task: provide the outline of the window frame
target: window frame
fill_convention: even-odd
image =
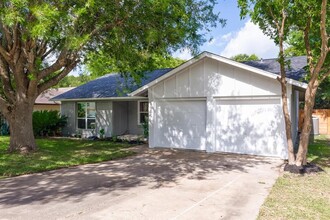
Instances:
[[[136,118],[138,118],[137,123],[138,125],[142,125],[141,120],[141,114],[147,114],[148,118],[149,116],[149,100],[140,100],[138,101],[137,110],[138,117]],[[148,108],[147,111],[140,111],[140,103],[147,103]]]
[[[76,105],[77,110],[76,115],[76,120],[77,124],[76,125],[77,129],[86,130],[92,130],[96,129],[96,102],[87,102],[81,101],[83,102],[77,102]],[[78,115],[79,105],[80,103],[84,103],[85,104],[84,109],[85,117],[79,117]],[[94,109],[91,110],[94,110],[95,112],[95,116],[93,117],[88,117],[88,110],[90,110],[91,108],[87,106],[89,105],[86,103],[93,103],[94,105]],[[90,120],[93,119],[94,121],[95,127],[93,128],[88,128],[88,120]],[[79,119],[82,120],[82,118],[85,122],[85,128],[79,128]]]

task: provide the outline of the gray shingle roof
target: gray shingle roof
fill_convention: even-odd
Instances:
[[[53,100],[75,99],[96,98],[122,97],[126,97],[128,93],[129,93],[137,89],[141,86],[143,86],[172,70],[172,68],[168,68],[164,69],[160,69],[145,73],[145,76],[141,80],[140,85],[137,85],[131,77],[126,79],[119,74],[108,74],[106,75],[91,81],[67,92],[53,98]]]
[[[52,105],[56,105],[60,104],[59,102],[51,101],[51,99],[62,94],[71,90],[75,88],[73,87],[68,87],[64,88],[55,88],[49,89],[40,94],[37,98],[35,102],[35,104],[43,104]]]
[[[295,57],[291,57],[286,59],[290,61],[288,66],[286,68],[286,73],[287,77],[296,80],[302,80],[304,77],[306,72],[304,68],[307,66],[307,60],[306,56],[299,56]],[[263,60],[242,62],[245,64],[251,66],[279,75],[280,73],[280,66],[276,59],[265,59]]]
[[[53,98],[53,100],[78,99],[85,99],[117,97],[126,97],[128,93],[129,93],[139,88],[160,77],[168,72],[172,70],[172,68],[165,68],[167,69],[162,69],[146,72],[144,78],[142,78],[140,85],[137,85],[132,78],[125,79],[119,74],[109,74],[94,80]],[[286,68],[287,77],[296,80],[301,80],[304,78],[306,70],[304,69],[307,64],[306,56],[300,56],[296,57],[287,58],[290,60],[290,67]],[[276,74],[280,74],[280,66],[276,59],[263,59],[265,60],[243,62],[244,64],[260,69]]]

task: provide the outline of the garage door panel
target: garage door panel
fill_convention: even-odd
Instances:
[[[164,102],[157,102],[158,114],[156,117],[156,124],[157,128],[156,131],[156,138],[155,145],[159,147],[169,147],[182,148],[204,150],[205,148],[205,128],[206,108],[205,101],[162,101]]]
[[[243,100],[221,101],[217,101],[216,122],[216,151],[264,155],[283,156],[285,153],[284,145],[285,135],[283,134],[284,128],[280,99],[266,99],[264,100]]]

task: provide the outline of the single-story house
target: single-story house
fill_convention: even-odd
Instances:
[[[89,82],[59,96],[54,99],[62,102],[61,113],[68,117],[68,124],[64,131],[65,136],[80,132],[85,136],[97,135],[100,129],[104,129],[106,136],[111,136],[125,134],[143,134],[142,123],[149,123],[149,147],[165,147],[200,150],[208,152],[227,152],[271,156],[287,158],[287,145],[281,98],[281,86],[277,79],[279,71],[279,66],[276,59],[271,59],[241,63],[208,52],[204,52],[196,57],[173,69],[161,69],[146,73],[139,87],[130,79],[126,80],[118,74],[110,74]],[[291,57],[290,61],[291,65],[288,69],[287,87],[289,108],[293,125],[292,134],[296,139],[298,131],[298,113],[299,97],[302,98],[307,85],[299,80],[303,76],[306,63],[306,57]]]
[[[52,101],[51,99],[73,89],[75,87],[65,87],[63,88],[52,88],[45,91],[38,96],[34,104],[33,111],[37,111],[46,110],[50,111],[51,110],[55,110],[60,111],[60,107],[61,103],[58,101]]]
[[[71,90],[72,89],[76,87],[66,87],[64,88],[52,88],[45,91],[38,96],[35,102],[33,107],[33,111],[43,111],[45,110],[49,111],[53,110],[60,111],[61,102],[57,101],[52,101],[51,99],[64,93]],[[9,125],[4,117],[0,112],[0,135],[7,135],[9,132]]]

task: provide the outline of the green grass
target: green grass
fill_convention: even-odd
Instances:
[[[126,143],[117,143],[105,141],[74,140],[68,139],[37,139],[38,151],[27,155],[23,155],[16,153],[11,154],[6,151],[9,144],[9,137],[4,137],[0,136],[0,179],[3,178],[38,172],[73,166],[83,164],[94,163],[126,157],[134,154],[134,152],[129,150],[128,147],[133,146]]]
[[[312,219],[310,220],[319,219],[326,220],[330,219],[330,137],[322,136],[318,136],[309,147],[308,161],[312,162],[317,164],[325,170],[325,172],[307,175],[300,175],[285,173],[283,176],[279,177],[272,189],[268,197],[260,210],[258,219],[264,220],[277,219]]]

